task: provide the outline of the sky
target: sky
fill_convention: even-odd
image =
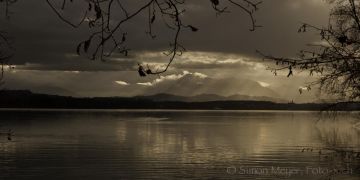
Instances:
[[[128,58],[117,53],[103,62],[96,60],[90,60],[86,57],[76,55],[76,47],[79,42],[87,39],[89,32],[86,24],[76,29],[62,22],[44,1],[30,1],[20,0],[10,8],[12,13],[9,21],[1,17],[0,24],[1,30],[8,31],[13,38],[16,50],[15,57],[10,61],[15,68],[6,70],[4,89],[28,89],[34,92],[74,96],[125,96],[148,95],[160,93],[168,93],[177,95],[190,96],[201,94],[215,94],[226,96],[237,94],[252,96],[266,96],[301,102],[311,102],[323,97],[315,90],[300,95],[299,89],[314,81],[314,77],[309,77],[307,72],[294,71],[294,76],[287,78],[285,72],[275,76],[266,67],[276,65],[271,62],[265,61],[254,51],[259,50],[267,54],[285,57],[294,57],[300,49],[308,48],[306,44],[319,42],[316,32],[298,33],[297,30],[303,22],[320,26],[325,26],[328,21],[329,6],[322,0],[264,0],[255,14],[256,22],[262,26],[253,32],[249,31],[251,25],[249,17],[242,10],[229,5],[230,12],[217,16],[208,0],[202,0],[196,1],[186,0],[186,11],[182,18],[184,23],[196,26],[199,32],[181,31],[180,42],[187,50],[182,56],[178,56],[167,72],[157,76],[140,77],[137,72],[137,63],[147,64],[154,69],[163,67],[169,59],[163,53],[167,48],[174,35],[172,31],[158,24],[154,29],[154,33],[158,36],[153,40],[147,35],[146,12],[141,14],[123,27],[128,33],[127,39],[130,50]],[[85,0],[73,5],[78,11],[70,10],[63,14],[75,23],[80,17],[82,8],[87,8]],[[133,1],[127,0],[124,5],[129,5],[129,9],[136,8],[145,1]]]

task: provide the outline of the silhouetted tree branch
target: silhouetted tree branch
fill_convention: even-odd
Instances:
[[[196,26],[184,23],[182,16],[186,10],[186,6],[189,2],[185,0],[150,0],[144,1],[143,5],[135,8],[130,8],[125,6],[123,0],[90,0],[82,1],[83,7],[76,7],[73,0],[45,0],[49,6],[62,21],[76,29],[87,22],[90,35],[87,39],[79,43],[76,50],[78,55],[87,54],[92,60],[99,59],[104,62],[107,57],[111,56],[116,52],[127,56],[130,49],[127,45],[127,32],[122,29],[126,23],[143,13],[147,12],[148,16],[147,18],[148,22],[146,25],[148,29],[147,34],[152,38],[157,38],[152,29],[155,21],[159,21],[166,25],[169,30],[174,32],[173,40],[171,41],[169,51],[163,54],[169,56],[169,60],[163,70],[152,71],[148,66],[146,70],[139,63],[139,74],[143,76],[151,74],[159,74],[167,71],[174,59],[185,51],[185,48],[179,43],[180,35],[183,29],[188,29],[194,32],[199,31]],[[213,8],[217,15],[230,12],[227,6],[233,6],[240,9],[249,15],[251,22],[251,26],[250,31],[254,31],[258,26],[254,17],[254,13],[258,8],[261,1],[257,0],[224,0],[220,2],[219,0],[210,0],[211,7]],[[0,62],[2,66],[1,80],[3,78],[4,72],[4,65],[8,64],[12,54],[5,53],[11,46],[4,32],[1,32],[1,51]],[[71,6],[76,8],[83,14],[79,20],[74,22],[74,16],[66,17],[67,9]],[[18,0],[0,0],[0,4],[4,5],[5,9],[5,16],[8,18],[10,14],[9,7]],[[114,15],[114,12],[122,14],[121,17]]]
[[[297,58],[292,58],[276,57],[271,55],[267,55],[258,51],[265,59],[269,59],[276,62],[276,67],[268,67],[276,75],[278,71],[285,70],[289,71],[288,77],[293,76],[293,69],[303,70],[307,70],[312,77],[314,74],[319,75],[318,80],[309,84],[308,89],[315,85],[320,85],[320,90],[336,95],[346,101],[358,101],[360,98],[360,21],[359,17],[360,9],[360,2],[353,0],[334,0],[329,1],[333,6],[330,15],[329,23],[327,27],[319,27],[304,23],[301,26],[298,30],[299,33],[304,33],[311,29],[319,34],[319,42],[317,43],[309,44],[310,50],[301,50]]]
[[[11,68],[9,62],[9,61],[13,55],[14,51],[14,48],[12,47],[12,43],[8,34],[8,33],[2,30],[0,30],[0,64],[1,68],[0,77],[0,87],[3,83],[3,82],[5,67],[8,66]],[[0,0],[0,3],[4,4],[5,13],[4,16],[8,19],[11,13],[10,10],[10,6],[16,2],[18,1],[16,0]]]
[[[3,83],[4,73],[6,65],[7,67],[8,65],[10,69],[11,67],[9,61],[13,55],[14,50],[12,46],[12,44],[9,37],[6,32],[2,31],[0,31],[0,63],[1,67],[0,82],[0,87]]]
[[[164,69],[153,71],[149,68],[145,70],[139,63],[139,74],[143,76],[150,74],[159,74],[167,71],[174,59],[185,51],[185,48],[180,44],[179,39],[181,33],[183,29],[188,29],[194,32],[199,31],[196,26],[184,23],[182,16],[186,10],[187,0],[150,0],[144,1],[143,5],[136,8],[126,8],[122,0],[91,0],[85,1],[88,7],[83,12],[83,16],[78,22],[74,22],[65,17],[67,7],[72,5],[72,0],[45,0],[60,19],[74,28],[81,26],[84,22],[88,23],[90,34],[88,38],[77,45],[77,54],[88,54],[92,60],[99,59],[104,61],[115,52],[122,54],[127,57],[130,49],[125,42],[129,41],[127,37],[128,32],[121,30],[125,23],[130,21],[136,17],[143,13],[147,13],[147,19],[148,23],[144,25],[148,28],[147,34],[152,38],[157,38],[152,29],[155,21],[161,21],[169,30],[175,32],[168,51],[165,55],[169,56],[169,60]],[[227,6],[233,6],[240,9],[249,15],[251,22],[251,31],[255,30],[258,26],[255,21],[254,14],[258,7],[261,1],[244,0],[225,0],[220,2],[219,0],[210,0],[211,6],[218,15],[223,13],[230,12]],[[113,12],[122,13],[121,18],[115,16]]]

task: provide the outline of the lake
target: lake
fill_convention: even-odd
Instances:
[[[188,111],[132,110],[0,110],[0,131],[5,133],[11,128],[15,133],[9,142],[6,134],[0,135],[0,179],[138,179],[329,179],[360,179],[359,151],[360,147],[360,129],[354,125],[359,119],[355,113],[321,114],[317,112],[261,111]]]

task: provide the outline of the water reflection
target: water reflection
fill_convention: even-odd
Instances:
[[[343,147],[355,149],[359,147],[359,131],[343,122],[352,121],[344,118],[336,122],[332,121],[316,121],[318,117],[316,113],[306,112],[273,112],[269,111],[259,112],[229,111],[195,111],[191,112],[181,111],[137,111],[127,112],[123,111],[69,112],[1,112],[4,118],[2,122],[4,126],[14,129],[16,134],[11,143],[0,139],[0,179],[44,178],[59,179],[97,179],[101,178],[142,179],[169,179],[198,178],[207,179],[211,178],[220,179],[319,179],[325,176],[308,172],[310,167],[326,167],[333,168],[334,161],[320,157],[318,151],[323,148],[332,147]],[[267,174],[244,172],[251,169],[270,170],[274,167],[278,167],[288,170],[300,170],[290,175],[284,171],[278,171]],[[353,173],[334,177],[341,179],[356,179],[360,176],[357,163],[350,163]],[[303,152],[304,148],[310,149]]]
[[[325,118],[317,123],[316,128],[318,136],[323,142],[327,147],[337,147],[360,148],[360,129],[356,128],[356,125],[358,122],[357,116],[353,116],[353,114],[341,114],[343,115],[331,117],[325,116]]]

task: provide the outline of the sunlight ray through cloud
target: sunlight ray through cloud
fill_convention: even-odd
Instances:
[[[270,84],[265,82],[259,81],[258,82],[259,84],[264,87],[269,87],[270,85]]]
[[[120,85],[125,86],[129,85],[127,82],[123,81],[115,81],[116,84]]]
[[[199,78],[203,79],[208,77],[207,75],[197,72],[191,73],[193,72],[186,71],[184,71],[180,74],[174,74],[163,76],[158,76],[160,77],[150,82],[143,82],[137,83],[138,85],[147,86],[153,86],[166,81],[173,81],[178,80],[182,78],[187,75],[192,75]]]

